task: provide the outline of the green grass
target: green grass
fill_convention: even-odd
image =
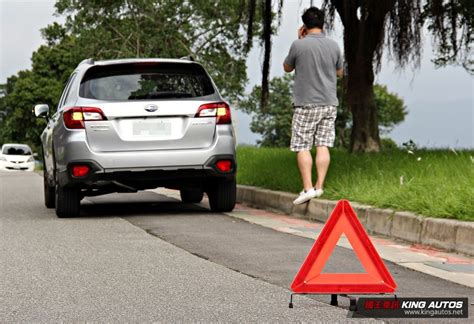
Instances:
[[[324,198],[333,200],[346,199],[383,208],[412,211],[426,216],[458,219],[474,221],[474,151],[426,150],[417,150],[414,155],[402,150],[398,150],[369,154],[350,154],[342,150],[332,149],[331,154],[331,165],[326,180]],[[238,170],[238,183],[276,190],[298,193],[303,188],[296,163],[296,154],[285,148],[261,148],[241,146],[237,148]],[[313,182],[316,179],[313,173]]]

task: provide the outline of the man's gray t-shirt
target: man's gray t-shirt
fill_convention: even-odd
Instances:
[[[284,62],[295,69],[294,85],[293,90],[293,104],[296,106],[302,106],[307,104],[328,105],[338,105],[337,92],[336,93],[337,82],[336,69],[342,69],[342,58],[340,49],[336,42],[325,37],[324,33],[318,34],[310,34],[301,39],[295,40],[292,44],[289,53]]]

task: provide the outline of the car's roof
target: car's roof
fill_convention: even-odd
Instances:
[[[6,143],[1,147],[6,146],[23,146],[28,147],[30,146],[26,144],[14,143]]]

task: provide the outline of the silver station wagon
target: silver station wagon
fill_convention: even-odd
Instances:
[[[35,116],[47,119],[47,126],[41,136],[44,159],[44,195],[46,208],[55,208],[58,217],[72,217],[80,215],[80,202],[82,198],[116,192],[130,192],[161,187],[179,190],[183,202],[192,203],[200,202],[206,192],[212,211],[230,211],[235,207],[236,191],[236,175],[235,138],[229,105],[224,101],[210,77],[201,65],[191,60],[177,59],[131,59],[100,61],[89,59],[80,63],[67,82],[54,115],[50,115],[48,105],[35,105]]]

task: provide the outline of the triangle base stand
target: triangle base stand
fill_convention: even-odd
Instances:
[[[331,294],[330,305],[333,306],[338,306],[338,296],[344,297],[349,299],[349,310],[352,311],[357,311],[357,305],[358,297],[356,296],[345,294]],[[290,296],[289,308],[294,308],[293,300],[293,296],[296,295],[322,295],[324,294],[312,293],[291,293]],[[380,293],[379,296],[391,295],[393,294],[390,294]],[[394,299],[395,300],[397,300],[397,295],[393,293]],[[368,295],[375,295],[372,293],[370,294],[365,294]],[[361,295],[363,294],[359,294],[357,295]]]

